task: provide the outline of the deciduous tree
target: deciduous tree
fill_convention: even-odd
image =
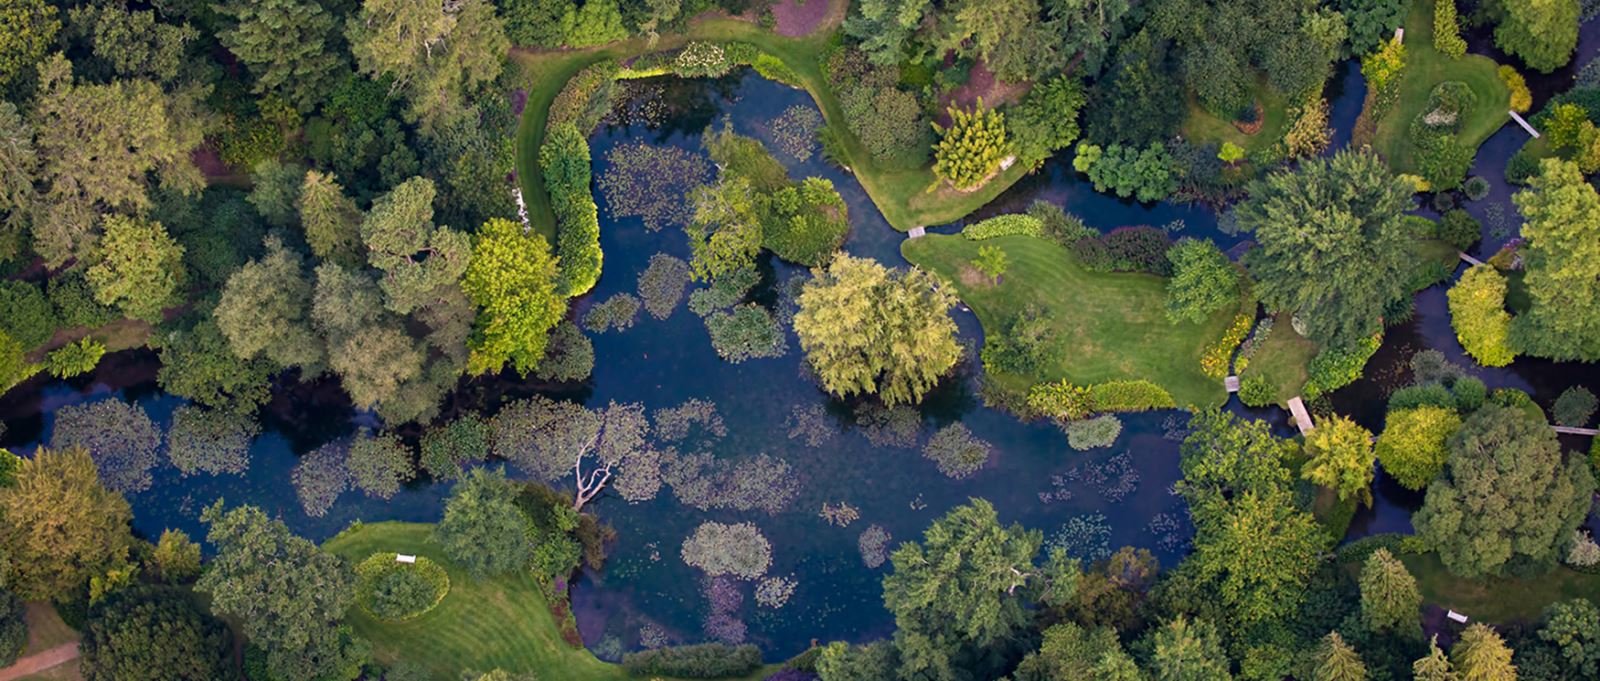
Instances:
[[[22,74],[39,64],[46,52],[55,41],[55,37],[60,27],[56,7],[44,0],[10,0],[0,7],[0,87],[8,86]]]
[[[80,645],[82,655],[81,672],[85,681],[122,681],[128,679],[150,679],[193,680],[226,678],[231,673],[231,651],[225,625],[197,607],[191,598],[173,589],[160,587],[134,587],[116,593],[91,609]]]
[[[337,19],[319,3],[299,0],[230,0],[216,6],[218,12],[233,19],[234,25],[218,33],[218,40],[249,69],[255,78],[256,93],[279,93],[303,112],[310,112],[335,86],[341,69],[345,64],[339,52],[328,48],[334,36]]]
[[[409,95],[411,114],[428,125],[447,113],[459,110],[463,96],[469,91],[498,78],[510,45],[494,6],[484,0],[465,0],[443,3],[420,0],[364,0],[359,12],[346,23],[346,35],[360,70],[375,76],[391,76]]]
[[[1374,475],[1374,455],[1370,432],[1342,415],[1325,421],[1306,435],[1305,450],[1309,458],[1302,468],[1302,477],[1336,492],[1341,500],[1355,498],[1368,505],[1372,505],[1371,486]]]
[[[30,458],[22,460],[10,485],[0,489],[0,554],[10,561],[9,588],[28,600],[42,600],[70,596],[84,588],[91,576],[99,575],[110,566],[124,562],[133,541],[129,531],[131,508],[121,496],[102,486],[95,463],[83,449],[55,450],[41,448]]]
[[[470,260],[471,245],[467,236],[460,232],[433,224],[433,203],[436,193],[433,181],[421,177],[409,179],[375,201],[360,229],[369,262],[384,274],[380,282],[388,309],[400,314],[407,314],[436,300],[440,288],[458,283]]]
[[[1522,59],[1530,67],[1545,74],[1558,69],[1570,60],[1577,43],[1580,8],[1579,0],[1523,0],[1503,3],[1504,16],[1495,32],[1496,45],[1505,51]]]
[[[1270,308],[1297,313],[1305,323],[1308,337],[1330,346],[1348,346],[1379,331],[1384,309],[1406,295],[1415,263],[1414,241],[1400,220],[1409,203],[1413,188],[1370,152],[1342,152],[1329,159],[1307,160],[1295,171],[1278,171],[1251,185],[1248,199],[1240,203],[1236,211],[1241,229],[1254,231],[1260,246],[1245,259],[1257,282],[1255,291]]]
[[[301,257],[275,240],[268,240],[265,255],[250,262],[229,277],[213,314],[217,326],[237,356],[246,360],[263,357],[281,367],[301,367],[304,377],[319,373],[324,359],[323,345],[312,329],[309,317],[312,285],[302,266]]]
[[[1516,357],[1510,341],[1511,318],[1504,305],[1507,287],[1506,279],[1492,266],[1480,265],[1469,268],[1447,294],[1452,325],[1464,349],[1480,364],[1491,367],[1506,366]]]
[[[1527,354],[1559,360],[1600,360],[1600,241],[1594,238],[1594,225],[1600,224],[1600,196],[1574,164],[1557,159],[1543,160],[1540,174],[1530,179],[1530,187],[1512,197],[1525,218],[1522,235],[1526,243],[1521,251],[1526,271],[1525,283],[1531,302],[1528,312],[1518,315],[1512,322],[1513,346]]]
[[[517,493],[515,484],[507,480],[502,470],[478,468],[469,473],[452,491],[446,502],[443,518],[435,529],[434,538],[451,558],[480,578],[529,567],[533,547],[527,539],[532,530],[530,522],[515,504]]]
[[[1239,295],[1239,275],[1226,256],[1209,240],[1182,239],[1167,250],[1166,256],[1173,266],[1173,277],[1167,281],[1167,317],[1174,323],[1185,321],[1200,323],[1217,311],[1237,304]]]
[[[479,309],[470,341],[469,372],[476,374],[500,371],[508,360],[523,377],[536,368],[544,357],[551,329],[564,318],[567,303],[556,289],[557,265],[544,238],[536,233],[526,232],[519,224],[503,219],[491,219],[476,235],[471,262],[466,270],[462,286],[467,295]]]
[[[1587,599],[1579,598],[1552,604],[1545,609],[1543,626],[1538,630],[1538,638],[1557,647],[1561,655],[1564,673],[1570,678],[1590,678],[1600,674],[1600,609]]]
[[[154,323],[161,321],[163,309],[180,301],[181,288],[186,279],[183,263],[184,248],[171,238],[159,222],[110,214],[104,219],[105,232],[100,245],[101,259],[89,268],[86,278],[94,289],[97,302],[103,305],[118,305],[128,317]]]

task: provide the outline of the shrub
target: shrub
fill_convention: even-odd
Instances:
[[[1507,281],[1493,266],[1473,266],[1466,271],[1460,280],[1447,294],[1452,325],[1464,349],[1481,365],[1494,367],[1505,366],[1515,359],[1515,352],[1510,343],[1511,317],[1504,307],[1507,288]]]
[[[1294,121],[1284,135],[1283,143],[1283,151],[1290,158],[1310,157],[1320,153],[1328,147],[1331,141],[1332,129],[1328,126],[1329,106],[1327,100],[1319,97],[1313,97],[1300,106],[1291,108],[1290,113]]]
[[[1373,102],[1371,117],[1374,122],[1382,120],[1398,100],[1399,88],[1405,65],[1405,48],[1401,42],[1393,40],[1386,40],[1381,48],[1362,57],[1361,71],[1372,94]]]
[[[762,663],[760,650],[756,646],[748,644],[735,647],[720,642],[685,646],[667,647],[624,654],[622,664],[629,674],[636,676],[668,676],[684,678],[720,678],[746,675],[760,667]]]
[[[949,129],[934,124],[934,130],[941,136],[935,147],[934,174],[959,190],[973,189],[985,183],[1012,151],[1012,145],[1007,139],[1004,113],[984,108],[983,100],[979,96],[976,108],[970,112],[950,107],[947,111],[952,121]]]
[[[226,410],[206,409],[192,405],[182,405],[174,410],[167,434],[167,451],[169,460],[185,476],[204,472],[212,475],[229,474],[241,475],[248,469],[251,443],[261,429],[249,414]]]
[[[1061,206],[1046,200],[1037,199],[1027,208],[1027,215],[1040,220],[1040,236],[1051,240],[1063,246],[1069,247],[1079,239],[1098,237],[1100,232],[1087,226],[1080,218],[1065,211]]]
[[[1017,152],[1022,161],[1032,166],[1041,163],[1058,150],[1069,148],[1077,139],[1080,132],[1077,120],[1079,110],[1087,101],[1081,82],[1076,78],[1065,75],[1057,75],[1049,80],[1035,85],[1008,113],[1007,125],[1016,141]]]
[[[1388,410],[1392,412],[1412,409],[1424,406],[1431,406],[1443,408],[1456,408],[1456,402],[1455,397],[1449,389],[1438,383],[1428,383],[1402,388],[1391,394],[1388,403]]]
[[[1452,387],[1455,399],[1455,405],[1458,411],[1465,413],[1469,413],[1478,409],[1485,403],[1488,393],[1487,387],[1482,380],[1476,377],[1469,376],[1458,379]]]
[[[1165,276],[1171,275],[1171,264],[1165,255],[1172,243],[1164,230],[1147,226],[1119,227],[1103,236],[1079,239],[1072,244],[1071,250],[1085,268],[1096,272],[1143,272]]]
[[[768,217],[762,220],[761,245],[787,261],[810,266],[821,266],[842,245],[849,231],[848,208],[830,180],[809,176],[796,187],[792,184],[776,191],[770,197],[760,196],[756,200],[767,208]]]
[[[1578,427],[1583,427],[1587,425],[1600,404],[1594,394],[1587,388],[1581,385],[1567,388],[1558,398],[1553,405],[1551,412],[1557,424],[1565,426]]]
[[[1019,235],[1038,237],[1043,235],[1043,222],[1036,217],[1026,214],[1002,214],[964,227],[961,233],[968,240],[982,240],[1004,236]]]
[[[1229,364],[1236,349],[1250,331],[1254,318],[1249,314],[1240,314],[1235,316],[1233,322],[1218,341],[1208,346],[1201,358],[1201,366],[1203,373],[1212,378],[1221,379],[1229,375],[1230,368]]]
[[[595,356],[592,342],[574,322],[564,320],[551,331],[545,355],[533,372],[540,379],[562,382],[583,380],[589,377],[593,370]]]
[[[1176,190],[1176,180],[1172,172],[1173,162],[1163,143],[1155,142],[1144,148],[1112,144],[1104,148],[1082,141],[1078,146],[1073,165],[1076,170],[1086,173],[1098,192],[1113,192],[1121,198],[1133,197],[1142,202],[1160,201]]]
[[[98,468],[101,480],[108,489],[124,493],[140,492],[149,489],[152,483],[151,469],[158,465],[162,438],[160,430],[141,406],[112,398],[92,403],[66,406],[57,411],[50,443],[52,449],[82,448],[87,450]]]
[[[1484,178],[1477,176],[1472,176],[1463,181],[1462,190],[1467,199],[1471,201],[1478,201],[1486,198],[1490,190],[1489,182]]]
[[[546,139],[538,152],[545,185],[556,220],[556,252],[560,260],[559,288],[565,295],[576,296],[590,290],[598,280],[603,257],[599,244],[599,226],[596,206],[589,189],[591,177],[589,146],[586,139],[575,125],[569,123],[547,127]]]
[[[584,68],[572,77],[560,90],[550,106],[546,131],[565,124],[574,124],[580,132],[591,129],[598,121],[598,117],[586,121],[586,112],[594,95],[603,89],[610,87],[621,67],[615,59],[606,59]]]
[[[1242,379],[1238,394],[1242,403],[1251,407],[1264,407],[1276,403],[1276,394],[1275,390],[1269,381],[1260,375],[1254,375]]]
[[[414,563],[400,563],[395,553],[375,553],[354,568],[358,579],[356,598],[363,608],[381,620],[395,622],[413,619],[431,610],[441,602],[450,589],[450,580],[444,568],[426,557],[416,556]]]
[[[114,309],[95,300],[93,290],[85,277],[77,274],[66,274],[50,278],[47,285],[48,297],[55,310],[60,326],[67,328],[75,327],[94,328],[110,323],[120,317]]]
[[[1122,422],[1117,417],[1108,414],[1089,419],[1071,421],[1064,424],[1063,428],[1068,438],[1069,447],[1079,451],[1112,446],[1122,431]]]
[[[974,436],[964,424],[956,422],[942,428],[930,439],[923,449],[923,457],[936,463],[941,473],[953,479],[962,479],[981,469],[988,461],[993,450],[989,443]]]
[[[714,312],[704,319],[713,347],[722,359],[737,364],[748,359],[779,357],[787,353],[788,349],[785,331],[765,308],[752,303],[735,306],[731,312]]]
[[[1590,568],[1600,565],[1600,546],[1587,532],[1580,530],[1574,530],[1572,544],[1565,561],[1569,565],[1576,568]]]
[[[673,61],[672,68],[677,75],[688,78],[719,77],[728,73],[733,65],[726,51],[719,45],[701,41],[689,41]]]
[[[1433,45],[1436,50],[1454,59],[1462,57],[1466,50],[1466,44],[1459,34],[1460,27],[1454,0],[1435,0],[1434,7],[1433,30]]]
[[[1499,77],[1506,85],[1510,91],[1509,109],[1521,113],[1526,113],[1531,106],[1532,100],[1531,92],[1526,83],[1525,78],[1510,65],[1500,65],[1497,70]]]
[[[15,280],[0,281],[0,329],[7,333],[26,349],[34,348],[47,342],[55,332],[58,324],[54,309],[49,300],[39,287],[28,282]]]
[[[748,522],[729,524],[707,521],[698,526],[692,535],[684,540],[680,554],[685,563],[702,570],[711,576],[731,575],[748,580],[756,579],[765,573],[771,562],[771,545],[754,524]]]
[[[9,667],[15,662],[27,640],[28,628],[24,618],[25,610],[25,602],[9,591],[0,589],[0,668]]]
[[[46,364],[50,374],[58,378],[68,378],[87,373],[93,370],[107,350],[105,345],[89,337],[85,337],[76,342],[67,344],[50,352],[47,356]]]
[[[1376,444],[1376,455],[1386,471],[1403,486],[1413,490],[1420,490],[1427,486],[1443,468],[1449,454],[1447,441],[1460,428],[1462,421],[1454,410],[1433,406],[1423,407],[1392,412],[1388,415],[1385,427]]]
[[[1439,238],[1463,251],[1479,240],[1481,233],[1481,224],[1463,209],[1457,209],[1446,212],[1443,216],[1437,227]]]
[[[1037,414],[1057,419],[1078,420],[1086,417],[1093,411],[1089,390],[1083,387],[1075,386],[1064,379],[1056,382],[1038,384],[1031,387],[1026,402],[1030,410]]]
[[[170,584],[190,582],[199,576],[201,567],[201,553],[199,545],[191,540],[187,534],[178,530],[166,529],[161,535],[151,555],[150,561],[155,576]]]
[[[1150,381],[1141,379],[1111,381],[1094,385],[1089,388],[1089,398],[1094,410],[1104,412],[1139,412],[1154,409],[1164,409],[1173,408],[1177,406],[1172,396],[1163,388]]]
[[[1312,359],[1308,367],[1308,380],[1303,390],[1305,398],[1313,400],[1322,395],[1355,381],[1362,376],[1365,365],[1381,344],[1381,334],[1359,340],[1346,348],[1325,348]]]
[[[641,304],[639,298],[627,293],[617,293],[604,301],[592,306],[583,318],[583,327],[591,332],[602,333],[612,330],[625,330],[631,327],[637,318]]]

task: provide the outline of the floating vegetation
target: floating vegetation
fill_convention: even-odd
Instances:
[[[1107,414],[1090,419],[1070,421],[1061,424],[1061,428],[1067,434],[1069,447],[1080,451],[1097,448],[1108,447],[1114,444],[1122,430],[1122,422],[1114,415]]]
[[[941,473],[953,479],[962,479],[981,469],[988,461],[992,452],[992,448],[989,443],[974,436],[964,424],[957,422],[941,428],[929,441],[923,449],[923,457],[936,462]]]
[[[1091,513],[1070,518],[1046,543],[1048,548],[1058,548],[1064,550],[1068,555],[1090,563],[1108,558],[1111,554],[1111,537],[1112,527],[1102,513]]]
[[[583,318],[583,325],[586,330],[595,333],[602,333],[612,330],[626,330],[634,324],[641,306],[640,299],[628,293],[617,293],[606,300],[591,307]]]
[[[350,476],[345,463],[346,449],[341,443],[328,443],[302,457],[291,473],[291,479],[303,511],[310,517],[324,517],[335,501],[349,486]]]
[[[840,527],[846,527],[860,517],[859,509],[850,505],[846,501],[841,501],[836,505],[824,502],[818,515],[829,524]]]
[[[1163,433],[1163,438],[1170,441],[1181,441],[1187,438],[1192,431],[1187,426],[1187,420],[1175,414],[1170,414],[1164,418],[1162,423]]]
[[[755,599],[759,605],[775,609],[783,607],[794,593],[798,583],[792,576],[786,577],[768,577],[761,580],[755,590]]]
[[[639,627],[639,640],[640,646],[646,649],[654,649],[664,647],[669,643],[667,632],[659,625],[652,621],[647,621]]]
[[[729,575],[748,580],[756,579],[765,573],[771,562],[771,545],[756,526],[749,522],[730,524],[707,521],[698,526],[692,535],[684,540],[680,554],[686,564],[700,569],[712,576]]]
[[[786,509],[799,493],[800,480],[787,461],[764,454],[729,465],[706,451],[679,456],[663,456],[663,477],[681,503],[703,510],[719,508],[732,508],[745,511],[759,509],[774,514]]]
[[[1156,537],[1157,545],[1161,549],[1169,551],[1176,551],[1188,545],[1192,537],[1193,529],[1180,512],[1162,512],[1153,516],[1146,526],[1145,530]]]
[[[681,259],[662,253],[658,253],[650,257],[649,266],[638,276],[637,289],[647,312],[657,320],[663,320],[669,317],[683,299],[685,291],[690,281],[690,272],[689,265]]]
[[[1064,473],[1051,475],[1051,488],[1038,493],[1039,500],[1045,504],[1073,499],[1074,494],[1070,487],[1079,483],[1095,491],[1109,502],[1120,502],[1136,490],[1141,479],[1138,471],[1134,468],[1131,456],[1128,452],[1123,452],[1101,463],[1084,466],[1073,466]]]
[[[858,548],[864,564],[871,569],[875,569],[881,566],[888,560],[888,544],[892,537],[890,533],[879,525],[872,524],[858,538]]]
[[[1512,226],[1508,216],[1506,205],[1502,202],[1492,202],[1485,207],[1484,220],[1489,227],[1490,236],[1497,240],[1504,240],[1512,234]]]
[[[900,447],[907,448],[916,446],[921,428],[921,414],[914,408],[904,405],[888,407],[876,402],[866,402],[857,406],[855,412],[857,424],[870,443],[877,447]]]
[[[696,290],[690,294],[688,305],[691,311],[700,316],[705,317],[719,310],[730,308],[742,302],[748,294],[760,281],[760,274],[754,268],[746,268],[730,272],[714,279],[707,288]]]
[[[702,580],[702,592],[710,605],[702,628],[707,637],[733,645],[741,644],[747,636],[747,626],[737,614],[744,604],[744,594],[739,584],[733,580],[726,577],[707,577]]]
[[[652,416],[656,437],[669,442],[681,442],[695,432],[706,438],[721,438],[727,436],[727,428],[714,402],[693,398],[676,407],[660,408],[653,412]]]
[[[750,303],[736,306],[731,312],[713,312],[704,319],[713,347],[721,358],[732,363],[740,363],[749,359],[781,357],[788,352],[786,332],[765,308]]]
[[[800,439],[807,447],[816,448],[825,445],[834,440],[839,431],[820,403],[810,405],[793,407],[785,422],[789,440]]]
[[[771,128],[773,139],[780,150],[799,161],[803,162],[808,160],[813,156],[818,145],[818,133],[823,122],[820,114],[815,108],[805,105],[793,105],[772,121]]]
[[[641,217],[647,230],[655,231],[667,226],[686,225],[692,215],[692,203],[685,198],[691,190],[710,181],[712,176],[710,163],[704,155],[673,146],[661,146],[635,142],[618,145],[607,153],[608,166],[598,183],[613,219],[625,217]]]

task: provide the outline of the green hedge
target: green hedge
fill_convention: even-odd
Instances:
[[[1353,382],[1361,377],[1366,363],[1376,352],[1381,344],[1381,335],[1375,335],[1364,339],[1345,349],[1325,349],[1318,353],[1311,361],[1308,368],[1309,377],[1304,389],[1304,398],[1313,400],[1320,396]]]
[[[1041,237],[1043,233],[1043,223],[1039,218],[1026,214],[1003,214],[966,226],[962,231],[962,235],[969,240],[982,240],[1004,236],[1019,235]]]
[[[431,610],[438,605],[449,592],[450,580],[444,568],[425,557],[417,557],[415,563],[399,563],[395,553],[375,553],[355,568],[358,579],[357,600],[361,606],[376,617],[388,621],[403,621],[413,619]]]
[[[748,644],[735,647],[720,643],[705,644],[671,647],[624,654],[622,665],[629,674],[636,676],[671,676],[683,678],[718,678],[745,675],[759,668],[762,663],[761,653],[756,646]]]
[[[590,190],[591,176],[590,150],[583,133],[573,123],[563,123],[549,129],[540,152],[540,161],[545,185],[557,223],[556,252],[560,259],[559,289],[567,296],[581,295],[593,287],[600,276],[603,256],[599,243],[599,227],[597,207]]]
[[[590,103],[596,93],[611,86],[621,66],[615,59],[606,59],[582,69],[570,79],[554,99],[550,107],[546,126],[547,136],[552,128],[565,124],[575,124],[583,131],[592,130],[605,111],[590,112]]]
[[[1174,399],[1167,390],[1150,381],[1141,379],[1112,381],[1094,385],[1089,388],[1090,401],[1096,411],[1107,412],[1137,412],[1155,409],[1175,408],[1177,406]]]

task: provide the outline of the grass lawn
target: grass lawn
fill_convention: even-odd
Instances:
[[[452,590],[436,608],[413,620],[397,623],[378,621],[356,605],[351,608],[348,619],[358,633],[371,642],[377,659],[388,664],[403,658],[424,665],[440,681],[457,681],[466,670],[484,672],[497,668],[516,673],[537,673],[543,678],[578,681],[631,679],[621,667],[598,660],[587,649],[574,649],[565,643],[536,582],[525,571],[485,581],[474,579],[445,555],[431,539],[432,524],[386,522],[369,524],[328,541],[324,548],[356,564],[376,552],[394,552],[425,556],[447,569]],[[760,679],[762,673],[747,678]]]
[[[1036,304],[1053,318],[1058,342],[1065,346],[1059,364],[1034,376],[1002,374],[993,377],[999,387],[1019,394],[1038,382],[1066,379],[1081,386],[1119,379],[1148,379],[1168,389],[1179,405],[1216,406],[1225,402],[1226,394],[1221,381],[1206,376],[1199,367],[1206,346],[1221,338],[1236,311],[1232,308],[1220,311],[1203,324],[1170,324],[1165,315],[1165,280],[1155,275],[1131,273],[1096,273],[1083,269],[1067,249],[1044,239],[1016,235],[974,242],[958,235],[930,235],[903,242],[902,252],[908,260],[953,282],[962,300],[974,310],[987,333],[996,333],[1028,304]],[[1008,256],[1009,267],[997,286],[969,266],[980,245],[999,246]]]
[[[1509,91],[1496,72],[1497,64],[1490,58],[1480,55],[1468,54],[1459,59],[1453,59],[1435,50],[1432,44],[1433,0],[1412,0],[1409,16],[1404,23],[1405,67],[1398,103],[1377,125],[1372,147],[1399,173],[1417,173],[1416,149],[1407,133],[1412,121],[1426,109],[1430,92],[1439,82],[1460,81],[1466,83],[1477,96],[1468,116],[1461,123],[1458,140],[1474,152],[1491,135],[1509,120]]]
[[[651,51],[674,49],[691,39],[719,42],[740,41],[749,43],[780,59],[797,74],[830,125],[841,131],[842,148],[850,168],[893,227],[904,232],[916,226],[941,224],[957,220],[992,200],[1027,172],[1021,164],[1014,164],[978,190],[960,193],[947,187],[928,191],[936,183],[930,167],[906,168],[877,162],[844,123],[842,108],[821,69],[822,56],[836,30],[821,30],[809,36],[793,38],[778,36],[750,22],[720,17],[697,18],[685,34],[663,35],[652,48],[643,37],[592,49],[535,52],[514,51],[511,57],[530,93],[516,136],[515,153],[519,179],[532,221],[549,237],[554,222],[536,160],[551,102],[564,84],[579,70],[604,58],[624,59]]]
[[[1288,400],[1301,394],[1304,385],[1308,379],[1307,365],[1319,350],[1317,343],[1302,336],[1295,331],[1291,322],[1292,314],[1279,313],[1267,338],[1253,354],[1241,376],[1241,380],[1261,375],[1273,388],[1276,402],[1280,405],[1286,404]]]
[[[30,602],[26,604],[25,619],[28,626],[28,638],[22,654],[25,656],[51,649],[64,644],[78,641],[80,637],[78,633],[63,621],[49,602]]]
[[[1419,555],[1401,555],[1402,560],[1416,579],[1426,603],[1434,604],[1466,614],[1475,621],[1506,623],[1518,620],[1536,620],[1546,606],[1557,601],[1580,597],[1600,601],[1600,575],[1584,574],[1562,567],[1544,575],[1525,579],[1513,577],[1463,579],[1450,574],[1435,553]]]
[[[1221,143],[1230,142],[1251,153],[1271,146],[1282,138],[1287,124],[1287,105],[1282,94],[1277,92],[1267,85],[1263,79],[1259,79],[1251,95],[1263,108],[1263,125],[1254,135],[1247,135],[1234,126],[1232,122],[1215,116],[1200,105],[1196,97],[1190,96],[1188,103],[1188,113],[1182,125],[1182,132],[1185,138],[1198,143],[1211,142]]]

